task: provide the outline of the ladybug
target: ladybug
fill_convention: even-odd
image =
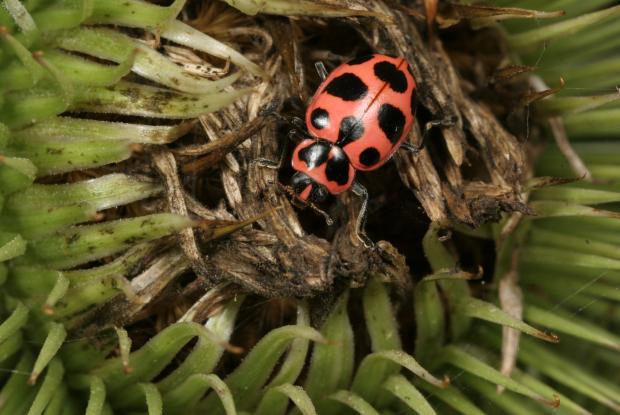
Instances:
[[[364,199],[357,225],[358,236],[368,247],[373,245],[363,233],[368,193],[355,179],[356,171],[368,171],[378,169],[402,146],[416,153],[419,149],[404,142],[415,120],[416,82],[406,59],[379,54],[356,58],[337,67],[328,75],[322,64],[316,65],[322,80],[307,109],[305,121],[309,136],[298,144],[293,153],[292,166],[296,172],[292,178],[292,189],[297,198],[306,203],[322,202],[330,194],[336,195],[350,189]]]

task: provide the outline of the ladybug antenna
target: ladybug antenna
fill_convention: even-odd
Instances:
[[[322,61],[318,61],[314,64],[317,73],[322,82],[323,81],[327,78],[328,74],[328,72],[323,62]]]
[[[332,226],[334,223],[333,219],[332,219],[330,215],[323,210],[319,208],[314,204],[310,202],[306,204],[314,211],[318,213],[323,216],[328,226]]]
[[[291,199],[291,203],[296,207],[302,209],[309,207],[310,209],[324,217],[325,221],[328,226],[332,226],[334,223],[334,221],[328,213],[321,209],[315,204],[309,201],[306,201],[299,199],[298,195],[292,187],[279,183],[279,185],[286,193],[290,195]]]
[[[263,117],[271,116],[275,114],[278,114],[278,109],[281,105],[281,101],[278,99],[274,99],[274,100],[267,104],[259,113],[260,116],[265,116]]]

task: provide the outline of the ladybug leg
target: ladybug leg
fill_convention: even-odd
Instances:
[[[418,146],[415,145],[407,142],[403,142],[400,147],[400,149],[404,150],[411,153],[415,155],[419,153],[424,147],[424,142],[422,142],[422,145]]]
[[[304,120],[299,117],[295,116],[291,116],[283,115],[277,112],[273,112],[269,114],[281,122],[288,124],[292,127],[297,129],[301,131],[305,131],[306,127]]]
[[[273,160],[265,158],[258,158],[251,160],[250,163],[258,166],[270,169],[279,170],[282,165],[282,158],[278,161],[277,162]]]
[[[302,118],[295,116],[291,116],[283,115],[276,110],[277,106],[277,102],[269,104],[266,109],[261,112],[261,115],[267,117],[274,117],[278,121],[289,125],[293,128],[289,134],[289,137],[292,138],[291,135],[292,134],[299,136],[303,136],[303,138],[311,138],[310,134],[306,132],[307,130],[305,122]],[[296,131],[293,133],[291,132]]]
[[[456,116],[450,116],[445,118],[436,120],[432,120],[426,123],[425,125],[421,143],[419,146],[407,142],[403,142],[400,148],[406,151],[413,153],[414,155],[417,154],[426,147],[426,144],[429,136],[432,129],[438,127],[450,127],[455,125],[458,120]]]
[[[452,116],[448,116],[441,119],[432,120],[426,123],[425,126],[425,134],[433,128],[438,127],[449,127],[453,126],[457,123],[458,119],[459,118],[455,115],[450,115]]]
[[[312,203],[307,203],[307,207],[308,206],[314,211],[323,217],[327,226],[331,226],[335,223],[331,217],[328,213],[321,209],[319,207]]]
[[[452,115],[443,118],[443,119],[432,120],[426,123],[425,126],[421,144],[419,150],[423,149],[425,146],[429,136],[432,129],[438,127],[451,127],[457,124],[458,118],[456,115]]]
[[[276,161],[266,158],[261,157],[250,160],[250,164],[257,165],[257,166],[275,170],[279,170],[282,167],[286,153],[287,152],[282,150],[278,161]]]
[[[288,133],[288,138],[292,141],[296,143],[304,139],[313,137],[307,132],[305,122],[301,118],[294,116],[286,116],[276,112],[273,112],[268,114],[274,117],[279,121],[290,125],[292,127]]]
[[[318,74],[320,79],[323,81],[327,78],[328,74],[328,71],[327,71],[325,66],[322,61],[319,61],[315,62],[315,68]]]
[[[295,116],[290,116],[292,117],[288,117],[288,123],[292,125],[295,128],[302,132],[306,130],[306,125],[304,120],[299,117]]]
[[[291,129],[287,134],[288,139],[294,142],[294,143],[298,143],[303,140],[303,139],[312,138],[310,135],[302,131],[295,129]]]
[[[302,201],[297,198],[295,193],[292,187],[290,186],[279,184],[280,188],[291,197],[291,204],[297,208],[302,209],[309,208],[324,218],[327,226],[333,226],[334,222],[330,215],[315,204],[311,202],[307,201]]]
[[[451,127],[457,124],[458,118],[456,115],[452,115],[446,117],[442,119],[432,120],[425,124],[422,142],[420,149],[424,148],[425,144],[427,140],[431,130],[436,127]]]
[[[364,229],[366,221],[367,214],[368,198],[368,191],[358,182],[354,182],[351,189],[352,189],[353,193],[362,198],[362,203],[356,224],[356,233],[359,238],[366,248],[371,249],[375,246],[371,239],[367,236]]]

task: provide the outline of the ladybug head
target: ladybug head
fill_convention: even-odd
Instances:
[[[298,171],[292,176],[291,183],[293,191],[297,198],[302,201],[308,203],[319,203],[325,201],[329,193],[326,187],[316,181],[301,171]]]

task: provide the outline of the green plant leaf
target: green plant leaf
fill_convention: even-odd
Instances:
[[[516,329],[527,334],[549,342],[558,342],[559,338],[553,334],[546,333],[533,327],[510,315],[493,304],[473,298],[469,298],[460,302],[456,308],[457,312],[461,312],[471,317],[487,321]]]
[[[351,390],[373,405],[379,394],[378,390],[391,373],[383,370],[385,361],[394,363],[397,368],[404,367],[420,378],[438,387],[446,387],[450,382],[445,378],[443,382],[436,378],[425,369],[411,356],[400,350],[385,351],[377,352],[368,355],[362,360],[357,371],[352,385]]]
[[[225,380],[233,395],[237,396],[243,392],[244,399],[236,403],[239,410],[254,408],[261,396],[261,390],[282,355],[293,341],[298,338],[305,338],[317,342],[325,342],[324,337],[318,332],[310,327],[290,326],[284,326],[271,331],[259,341],[240,365]],[[211,393],[199,408],[211,411],[214,415],[222,413],[222,408]]]
[[[195,222],[185,217],[177,215],[163,213],[82,226],[68,229],[46,238],[33,241],[28,248],[29,259],[46,265],[52,268],[68,268],[111,255],[138,243],[157,239],[193,225]]]
[[[170,5],[166,7],[158,6],[154,4],[146,3],[133,0],[108,0],[106,1],[96,1],[92,14],[88,20],[89,23],[98,24],[110,24],[128,27],[141,28],[149,30],[161,31],[173,21],[182,9],[187,0],[176,0]]]
[[[349,387],[354,366],[354,343],[353,332],[347,311],[349,293],[345,292],[337,301],[327,319],[321,328],[321,334],[330,342],[323,344],[315,344],[304,387],[305,391],[314,401],[318,412],[326,415],[338,413],[337,404],[325,399],[328,395],[340,389]]]
[[[436,413],[421,393],[406,378],[401,375],[394,375],[387,380],[383,385],[383,387],[392,393],[397,397],[416,413],[420,415],[436,415]]]
[[[11,357],[15,356],[25,345],[24,337],[21,331],[19,331],[0,344],[0,362],[4,362],[8,361]]]
[[[487,407],[491,408],[495,411],[512,415],[542,415],[546,413],[543,409],[533,404],[520,396],[507,391],[499,394],[493,384],[472,375],[465,375],[461,378],[464,380],[465,387],[469,390],[474,390],[479,393],[483,400],[487,403]]]
[[[285,359],[277,374],[273,378],[269,384],[272,390],[274,385],[275,386],[287,383],[291,384],[296,381],[298,377],[305,365],[309,346],[309,341],[304,338],[298,338],[293,341]],[[289,396],[285,394],[273,391],[264,394],[254,414],[257,415],[276,415],[285,413],[289,403]],[[310,319],[308,307],[304,302],[299,302],[297,312],[297,325],[303,327],[310,326]]]
[[[159,390],[166,392],[179,385],[190,376],[194,374],[208,374],[213,370],[223,354],[225,344],[229,341],[235,326],[235,320],[240,307],[243,301],[242,297],[228,302],[221,312],[214,316],[210,317],[205,326],[213,335],[213,338],[201,337],[190,354],[186,358],[174,371],[158,383]],[[211,295],[217,295],[217,291],[213,290]]]
[[[130,356],[132,341],[125,329],[114,327],[114,329],[118,338],[118,342],[119,352],[125,373],[128,373],[132,371],[130,360]]]
[[[106,385],[109,396],[119,402],[121,397],[126,397],[127,387],[131,385],[136,385],[140,382],[148,382],[160,372],[188,342],[197,337],[205,337],[212,340],[214,336],[204,327],[196,323],[184,322],[171,325],[160,332],[137,350],[131,353],[129,359],[133,370],[129,373],[124,372],[123,357],[108,359],[91,373],[101,378]]]
[[[430,395],[427,399],[431,397],[436,397],[460,413],[466,415],[485,415],[482,411],[470,401],[466,395],[462,393],[455,387],[440,388],[428,382],[414,381],[415,386],[428,392]]]
[[[27,323],[28,319],[29,310],[22,302],[17,302],[15,309],[13,310],[8,318],[4,319],[0,325],[0,344],[5,342],[5,341],[13,336]]]
[[[229,105],[241,97],[249,93],[251,89],[244,89],[228,92],[222,92],[199,95],[187,94],[171,92],[167,89],[124,81],[121,81],[113,87],[106,88],[94,87],[87,87],[79,89],[70,110],[80,112],[87,112],[170,119],[186,119],[195,118],[206,113],[213,112]]]
[[[132,155],[131,143],[124,141],[79,139],[75,140],[51,140],[44,143],[33,141],[12,142],[6,150],[7,154],[17,157],[29,158],[36,167],[38,177],[84,169],[92,168],[122,161],[127,159]]]
[[[588,415],[592,413],[590,412],[563,394],[552,388],[545,382],[519,370],[514,370],[511,376],[516,380],[542,395],[551,396],[555,395],[559,397],[560,407],[559,405],[558,410],[562,411],[562,410],[581,415]]]
[[[329,399],[331,399],[346,405],[354,410],[361,415],[380,415],[378,411],[372,407],[369,403],[359,396],[352,392],[345,390],[341,390],[329,396]]]
[[[159,391],[155,385],[151,383],[139,383],[140,387],[144,393],[146,400],[147,405],[148,415],[163,415],[163,403],[161,395]]]
[[[291,400],[302,415],[316,415],[317,413],[312,401],[302,387],[286,383],[269,389],[266,394],[278,393],[284,395]],[[262,413],[268,413],[267,411]]]
[[[65,31],[54,40],[59,48],[75,52],[84,53],[98,58],[120,63],[124,62],[129,59],[136,49],[140,52],[136,55],[132,71],[139,75],[159,84],[164,85],[172,89],[191,94],[209,94],[221,91],[239,78],[239,74],[232,75],[217,81],[211,81],[204,79],[198,79],[187,74],[178,66],[153,49],[133,38],[114,30],[103,28],[96,28],[83,27]]]
[[[265,71],[257,65],[252,62],[241,53],[221,42],[205,34],[178,20],[173,20],[160,35],[164,38],[189,48],[207,53],[225,60],[229,60],[240,67],[257,76],[266,77]]]
[[[364,318],[371,342],[371,351],[376,352],[386,350],[398,350],[402,348],[402,344],[398,330],[398,324],[395,317],[390,299],[386,288],[379,278],[374,278],[368,281],[364,290],[363,301]],[[373,369],[373,378],[379,380],[387,379],[391,375],[398,373],[400,367],[387,359],[374,360]],[[385,393],[378,384],[372,389],[378,393],[376,395],[362,394],[363,398],[374,404],[381,394],[380,404],[377,406],[387,406],[390,395]],[[370,392],[370,388],[366,388],[364,392]],[[355,387],[351,390],[355,391]]]
[[[550,40],[576,33],[590,26],[598,24],[605,19],[611,19],[616,16],[620,16],[620,6],[616,6],[587,14],[558,23],[548,25],[518,34],[514,35],[509,38],[510,45],[517,50],[523,51],[538,46],[541,42]]]
[[[41,415],[51,400],[55,392],[60,385],[62,381],[64,373],[64,368],[59,358],[55,358],[50,361],[45,377],[39,390],[38,391],[34,400],[28,411],[27,415]]]
[[[237,415],[235,404],[231,391],[226,384],[216,375],[195,374],[189,376],[183,383],[171,390],[163,396],[164,409],[164,413],[172,415],[181,414],[185,414],[189,408],[193,408],[209,389],[213,389],[223,405],[226,415]]]
[[[35,141],[39,143],[44,143],[50,139],[59,140],[74,140],[87,138],[94,140],[129,141],[133,143],[152,144],[159,144],[170,143],[185,134],[191,128],[192,123],[177,124],[172,126],[114,122],[66,117],[52,117],[25,128],[12,132],[12,141]],[[74,188],[89,194],[100,186],[105,190],[109,185],[111,191],[116,181],[120,185],[132,185],[140,179],[120,173],[115,173],[86,181],[61,185],[49,188],[66,189],[71,195],[70,189]],[[142,180],[143,185],[150,182]],[[80,187],[79,183],[85,185]]]
[[[48,365],[56,355],[65,340],[67,333],[63,324],[57,323],[50,323],[49,330],[32,369],[28,382],[31,384],[35,384],[39,375]],[[60,360],[56,362],[61,365]]]
[[[536,189],[532,194],[532,200],[550,200],[561,201],[569,203],[585,205],[600,204],[616,202],[620,201],[620,192],[578,187],[574,185],[565,186],[549,187],[541,189]]]
[[[479,377],[497,385],[501,385],[507,389],[533,399],[553,406],[558,406],[555,397],[550,398],[546,398],[536,393],[530,389],[510,378],[502,374],[498,371],[455,345],[451,345],[444,348],[441,355],[444,361],[465,371],[475,376]]]
[[[341,5],[324,2],[319,3],[309,0],[299,0],[295,1],[285,0],[270,0],[268,3],[260,0],[224,0],[230,5],[249,15],[254,15],[261,13],[289,16],[293,15],[310,16],[336,17],[341,16],[365,16],[374,15],[375,13],[362,9],[351,8]]]
[[[90,390],[90,395],[88,400],[88,404],[86,410],[85,415],[99,415],[103,413],[103,408],[105,401],[106,394],[106,390],[105,385],[101,379],[95,376],[91,377]]]

